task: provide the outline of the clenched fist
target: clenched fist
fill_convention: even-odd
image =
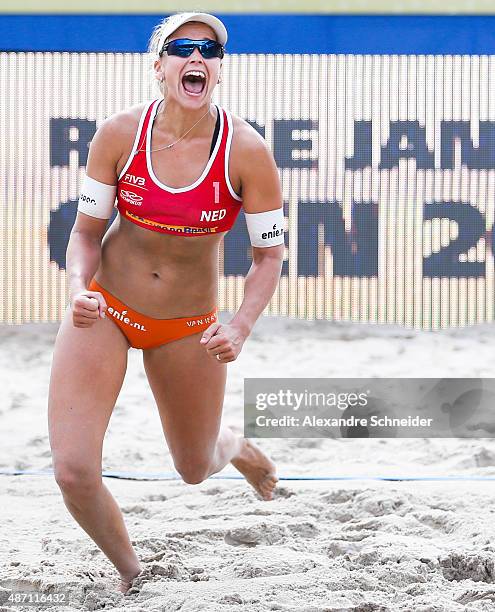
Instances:
[[[101,292],[86,290],[75,293],[71,298],[70,303],[72,311],[74,326],[84,328],[92,326],[100,317],[104,319],[107,306],[106,302]]]
[[[208,327],[204,332],[200,340],[200,344],[204,345],[208,354],[222,363],[227,363],[235,360],[239,354],[247,337],[242,333],[236,327],[232,325],[215,322]]]

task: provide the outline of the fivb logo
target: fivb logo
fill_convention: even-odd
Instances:
[[[217,210],[211,210],[207,211],[201,210],[201,216],[200,220],[209,222],[212,221],[216,221],[220,220],[224,218],[226,214],[226,209],[221,209]]]
[[[136,176],[128,173],[129,174],[126,174],[124,178],[124,182],[134,185],[138,187],[144,187],[145,185],[145,178]]]

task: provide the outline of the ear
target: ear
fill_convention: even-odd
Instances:
[[[163,73],[163,69],[161,61],[161,59],[158,59],[154,61],[154,66],[155,78],[159,81],[163,80],[164,76]]]

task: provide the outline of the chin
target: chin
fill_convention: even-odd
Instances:
[[[190,96],[183,93],[178,95],[178,102],[183,106],[188,108],[195,109],[205,105],[211,100],[211,95],[207,93],[202,92],[200,96]]]

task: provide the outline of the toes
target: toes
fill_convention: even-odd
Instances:
[[[272,475],[268,475],[259,485],[259,493],[265,500],[269,500],[273,499],[273,492],[275,488],[278,479]]]
[[[265,477],[262,482],[262,486],[274,487],[278,481],[278,479],[275,475],[271,474]]]

